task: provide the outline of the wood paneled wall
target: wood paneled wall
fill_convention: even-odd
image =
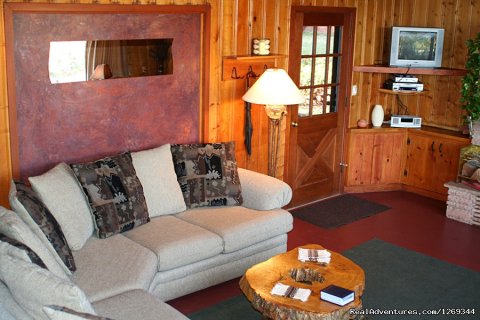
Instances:
[[[267,142],[268,120],[261,107],[254,107],[252,115],[254,129],[252,155],[247,157],[243,143],[243,131],[244,109],[241,97],[245,90],[245,83],[241,80],[222,80],[222,56],[250,54],[251,40],[257,37],[271,38],[271,52],[288,56],[290,9],[292,5],[333,6],[357,7],[357,20],[354,65],[370,64],[386,62],[387,52],[385,42],[388,26],[397,25],[445,27],[446,31],[443,67],[463,68],[466,52],[465,41],[480,31],[480,0],[273,0],[87,0],[33,0],[33,2],[91,3],[152,4],[163,5],[168,4],[183,5],[210,4],[212,9],[211,32],[209,102],[209,119],[205,119],[208,127],[208,141],[235,140],[237,144],[237,158],[240,166],[261,172],[267,172]],[[426,123],[456,129],[461,126],[461,112],[459,100],[460,77],[423,76],[422,80],[430,90],[430,94],[418,97],[401,98],[409,108],[410,113],[422,116]],[[376,91],[386,78],[383,74],[353,73],[353,81],[358,87],[358,96],[352,97],[349,114],[349,127],[355,126],[358,119],[369,119],[372,106],[380,102],[388,111],[397,112],[397,98]],[[9,146],[8,109],[5,75],[5,43],[3,17],[3,1],[2,0],[0,34],[0,203],[5,205],[11,176]],[[278,66],[288,68],[286,57]],[[278,161],[283,165],[283,158]]]

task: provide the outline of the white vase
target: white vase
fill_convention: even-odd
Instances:
[[[384,111],[382,105],[376,104],[378,105],[375,105],[372,111],[371,118],[372,123],[373,127],[381,127],[383,123],[384,117]]]

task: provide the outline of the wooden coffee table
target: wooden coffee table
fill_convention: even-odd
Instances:
[[[357,265],[342,255],[331,251],[331,260],[329,264],[323,265],[312,262],[304,262],[298,261],[298,247],[285,253],[273,257],[248,269],[240,281],[240,288],[255,309],[259,311],[264,317],[272,319],[320,319],[324,320],[341,319],[350,319],[350,309],[362,307],[361,297],[364,290],[365,280],[364,271]],[[356,296],[354,301],[342,307],[320,299],[320,291],[331,283],[354,291]],[[298,287],[311,289],[312,293],[306,302],[290,298],[269,294],[276,282]],[[309,244],[300,247],[314,249],[324,249],[321,245]]]

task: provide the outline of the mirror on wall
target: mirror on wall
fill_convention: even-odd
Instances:
[[[50,41],[49,62],[49,76],[52,84],[121,78],[173,74],[173,64],[172,47],[173,39],[137,39],[133,40],[105,40],[83,41]]]

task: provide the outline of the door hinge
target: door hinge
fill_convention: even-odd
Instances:
[[[407,145],[410,145],[411,141],[409,137],[407,139]]]
[[[408,173],[406,169],[405,169],[403,174],[405,178],[406,177],[408,176]]]
[[[345,96],[345,103],[344,107],[347,108],[348,108],[348,98],[349,97]]]

